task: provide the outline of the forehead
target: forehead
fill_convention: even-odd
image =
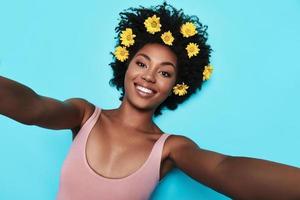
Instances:
[[[157,61],[160,62],[168,61],[173,63],[176,64],[177,58],[173,51],[166,46],[159,44],[145,44],[137,53],[137,54],[141,53],[145,54],[151,58],[151,60]]]

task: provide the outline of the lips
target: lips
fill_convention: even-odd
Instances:
[[[139,95],[140,96],[145,98],[146,97],[152,97],[156,92],[156,91],[149,87],[146,87],[136,83],[134,83],[134,84],[136,91]]]

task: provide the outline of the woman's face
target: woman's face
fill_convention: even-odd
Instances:
[[[173,86],[175,85],[177,72],[177,59],[175,54],[167,47],[163,45],[159,44],[147,44],[137,52],[130,62],[127,70],[125,76],[124,84],[125,88],[125,93],[124,98],[136,106],[143,109],[155,109],[171,94]]]

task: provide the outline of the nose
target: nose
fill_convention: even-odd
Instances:
[[[150,71],[152,70],[147,70],[147,71],[143,73],[142,78],[143,79],[148,82],[153,82],[154,83],[155,82],[155,78],[153,74],[155,72]]]

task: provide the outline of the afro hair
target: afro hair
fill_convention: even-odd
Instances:
[[[124,81],[127,68],[131,60],[138,51],[145,45],[149,43],[156,43],[165,45],[174,52],[177,57],[178,74],[177,75],[176,83],[181,83],[183,82],[189,86],[188,93],[183,96],[178,96],[173,94],[169,97],[157,107],[154,113],[155,117],[162,114],[161,111],[165,107],[171,110],[175,110],[178,106],[180,104],[189,98],[197,89],[201,89],[203,81],[203,72],[206,66],[210,64],[209,60],[212,49],[207,43],[207,26],[202,24],[196,15],[189,16],[184,14],[182,9],[177,9],[165,2],[163,4],[148,8],[141,6],[137,8],[132,8],[126,9],[119,14],[121,18],[118,25],[115,29],[117,36],[114,38],[117,39],[117,43],[115,47],[120,46],[121,43],[120,38],[121,32],[127,28],[131,28],[136,36],[135,39],[134,45],[128,47],[129,57],[126,62],[121,62],[114,57],[114,53],[110,52],[113,56],[113,62],[109,63],[113,71],[113,77],[109,82],[110,86],[115,86],[117,89],[122,91],[119,100],[122,101],[124,96]],[[144,23],[145,19],[154,15],[160,17],[161,31],[154,34],[149,34],[146,30]],[[180,32],[181,26],[187,22],[192,22],[196,27],[197,34],[191,37],[185,38]],[[196,43],[201,51],[196,56],[189,58],[185,48],[190,43]],[[162,32],[170,31],[175,39],[172,46],[166,45],[160,37]]]

